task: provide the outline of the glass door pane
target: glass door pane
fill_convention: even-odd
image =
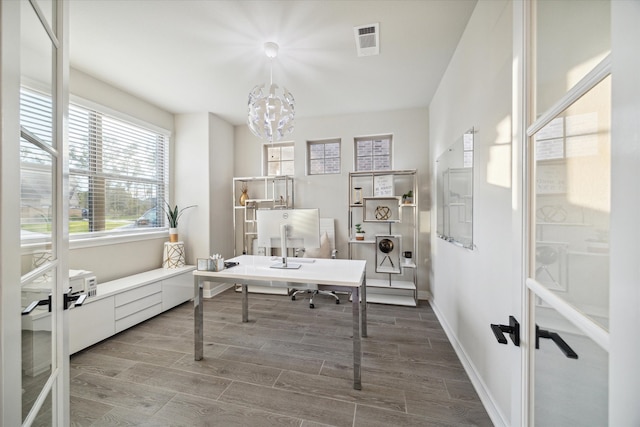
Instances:
[[[576,102],[534,135],[535,157],[535,259],[532,263],[533,278],[570,304],[603,328],[608,330],[609,306],[609,228],[610,206],[610,121],[611,77],[607,77]]]
[[[611,0],[535,0],[530,3],[532,16],[531,35],[532,90],[529,163],[531,180],[529,191],[530,218],[528,239],[529,257],[527,286],[529,290],[529,321],[535,322],[535,328],[529,328],[529,342],[535,344],[527,354],[529,368],[530,396],[527,413],[532,425],[602,426],[608,423],[608,359],[610,272],[609,236],[611,212],[611,55]]]
[[[536,425],[564,425],[597,426],[608,425],[608,353],[606,336],[609,326],[609,239],[611,204],[611,75],[600,79],[592,78],[593,87],[550,121],[532,136],[533,182],[531,189],[533,229],[528,287],[533,291],[531,316],[537,327],[529,342],[536,343],[536,349],[531,354],[532,407],[529,413]]]
[[[536,117],[543,113],[548,109],[603,59],[611,50],[611,33],[610,0],[600,0],[578,1],[572,0],[535,1],[535,80]]]
[[[28,314],[22,316],[22,412],[23,422],[29,414],[36,400],[42,392],[52,372],[52,338],[53,324],[48,302],[53,282],[56,276],[56,270],[52,269],[43,274],[37,276],[31,281],[24,283],[22,288],[23,310],[27,309],[30,302],[44,301],[48,303],[36,307]],[[48,399],[39,412],[46,411],[51,412],[51,399]]]
[[[535,318],[539,331],[558,334],[571,350],[577,355],[577,359],[567,357],[551,338],[539,338],[539,348],[534,352],[535,378],[535,401],[534,418],[536,426],[566,426],[597,427],[606,426],[608,422],[608,353],[592,340],[568,322],[555,310],[538,298],[535,308]]]
[[[30,88],[29,93],[22,88],[20,96],[20,166],[21,298],[21,353],[22,383],[16,392],[22,392],[22,420],[27,425],[52,425],[52,401],[53,385],[58,374],[57,361],[54,357],[59,324],[52,316],[52,304],[59,304],[57,278],[58,254],[56,250],[58,216],[59,190],[57,186],[59,142],[56,137],[57,132],[55,102],[55,69],[56,47],[43,23],[50,26],[54,17],[55,1],[43,1],[32,3],[24,0],[21,4],[21,64],[21,86]],[[43,14],[38,16],[33,4]]]

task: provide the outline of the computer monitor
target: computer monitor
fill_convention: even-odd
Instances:
[[[320,248],[320,242],[319,209],[279,209],[269,210],[259,209],[257,213],[257,246],[266,248],[281,247],[282,262],[272,265],[271,268],[300,268],[300,264],[287,262],[287,248]]]

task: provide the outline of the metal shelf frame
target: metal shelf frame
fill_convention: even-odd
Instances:
[[[377,303],[417,306],[417,290],[418,270],[415,260],[419,260],[418,251],[418,186],[416,170],[386,170],[382,171],[352,172],[349,175],[348,226],[348,255],[350,259],[375,258],[377,252],[376,239],[369,237],[375,234],[402,235],[402,251],[411,251],[413,261],[405,263],[401,260],[401,274],[376,271],[375,265],[367,270],[367,302]],[[392,205],[392,216],[385,220],[375,219],[375,213],[370,212],[377,202],[387,202]],[[367,240],[355,240],[355,224],[364,224]],[[412,190],[413,197],[411,202],[406,203],[402,196]],[[367,230],[367,225],[377,231]],[[356,193],[355,188],[360,189]]]

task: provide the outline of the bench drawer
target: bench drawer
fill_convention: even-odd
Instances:
[[[134,301],[162,291],[162,282],[158,281],[123,292],[115,295],[115,306],[118,307],[123,305],[128,304]]]
[[[162,306],[161,302],[142,310],[138,311],[131,315],[120,319],[115,321],[115,332],[118,333],[146,320],[159,314],[162,312]]]
[[[162,303],[162,293],[159,292],[136,300],[134,300],[127,304],[125,304],[115,308],[115,319],[119,320],[140,311],[142,311],[147,308]]]

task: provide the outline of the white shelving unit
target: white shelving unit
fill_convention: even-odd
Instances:
[[[234,255],[249,254],[257,254],[254,246],[257,230],[256,213],[257,209],[278,209],[293,208],[294,204],[293,187],[293,178],[286,176],[277,176],[273,177],[239,177],[233,178],[233,198],[234,214],[233,221],[235,240]],[[244,201],[241,205],[240,197],[244,186],[247,190],[248,197]]]
[[[348,217],[349,259],[363,259],[367,261],[367,302],[411,306],[417,306],[417,267],[414,260],[418,259],[417,249],[418,227],[417,175],[415,170],[393,170],[389,171],[353,172],[349,173],[349,213]],[[365,232],[365,240],[355,240],[355,224],[361,224]],[[405,259],[403,254],[408,251],[413,255],[410,260]],[[412,199],[404,198],[411,191]]]
[[[263,248],[258,248],[255,243],[257,236],[257,209],[285,209],[294,207],[294,181],[292,177],[286,176],[262,176],[260,177],[239,177],[233,178],[233,204],[234,208],[233,222],[235,243],[234,248],[234,255],[248,254],[253,255],[268,255]],[[287,294],[287,289],[266,287],[249,286],[249,292]],[[247,189],[247,196],[242,205],[240,201],[243,187]]]

